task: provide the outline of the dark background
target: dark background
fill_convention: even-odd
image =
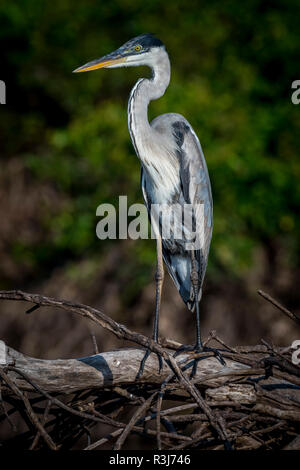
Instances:
[[[155,244],[153,240],[123,240],[99,241],[96,236],[96,207],[103,202],[117,203],[119,195],[128,195],[129,204],[142,201],[140,186],[140,165],[129,139],[126,110],[129,92],[137,79],[150,73],[144,68],[105,70],[78,75],[71,74],[73,69],[118,47],[130,38],[145,32],[154,32],[166,45],[172,63],[172,79],[165,96],[150,105],[150,117],[167,112],[178,112],[187,118],[200,138],[211,178],[214,202],[214,230],[203,297],[200,306],[204,338],[212,328],[229,344],[258,344],[262,337],[287,346],[300,335],[294,324],[257,294],[257,289],[265,289],[292,310],[299,313],[299,219],[296,215],[300,200],[299,179],[300,107],[291,103],[292,81],[300,79],[299,28],[300,6],[298,0],[266,1],[162,1],[121,0],[117,1],[67,0],[54,1],[14,0],[0,3],[0,77],[7,85],[7,105],[0,105],[0,138],[1,160],[0,187],[0,281],[2,290],[16,288],[90,304],[133,329],[150,335],[152,327],[155,293]],[[70,358],[94,353],[88,322],[65,312],[43,308],[25,317],[26,304],[3,301],[0,306],[0,338],[23,353],[42,358]],[[185,307],[172,282],[167,275],[162,300],[161,334],[189,344],[195,340],[194,319]],[[105,331],[95,328],[100,351],[124,346]]]

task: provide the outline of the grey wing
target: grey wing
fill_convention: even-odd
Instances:
[[[163,258],[169,273],[182,297],[185,302],[187,302],[190,296],[189,290],[187,291],[184,285],[184,279],[190,280],[190,273],[189,266],[182,262],[182,258],[183,250],[179,243],[175,244],[174,241],[162,239],[162,244]],[[151,191],[147,186],[147,179],[145,176],[145,170],[142,165],[141,170],[141,185],[143,197],[148,213],[149,220],[154,231],[154,234],[161,234],[161,227],[158,226],[155,218],[151,220],[151,205],[153,202],[151,198]],[[184,275],[182,271],[182,268],[187,271]],[[178,264],[178,270],[175,265],[175,264]]]
[[[195,249],[199,282],[198,301],[201,297],[201,291],[207,264],[209,250],[212,233],[213,218],[212,216],[213,206],[211,188],[207,167],[200,143],[193,129],[183,116],[171,113],[155,119],[157,125],[165,125],[164,129],[172,130],[172,139],[177,157],[180,165],[180,191],[175,202],[182,204],[191,204],[197,225],[202,231],[202,244],[201,249]],[[189,309],[193,311],[195,307],[194,296],[190,278],[192,265],[191,260],[191,251],[186,249],[185,240],[172,241],[163,239],[162,244],[164,262],[182,298],[187,305]],[[151,191],[147,190],[147,180],[142,166],[141,175],[141,183],[144,200],[149,212],[151,203]]]
[[[177,146],[177,152],[180,163],[180,169],[181,189],[184,201],[192,206],[196,223],[197,230],[202,231],[201,248],[194,250],[197,265],[199,291],[198,296],[198,301],[201,298],[202,286],[207,265],[209,249],[212,235],[213,221],[213,205],[211,188],[209,176],[205,160],[200,143],[195,133],[190,125],[182,116],[172,124],[173,132]],[[170,253],[163,244],[163,249],[164,259],[170,273],[182,297],[189,309],[193,311],[195,307],[194,296],[193,290],[190,279],[191,267],[191,251],[187,250],[184,254],[180,253]]]
[[[175,137],[179,148],[180,168],[181,185],[185,201],[193,206],[197,220],[199,223],[199,227],[203,232],[203,238],[202,253],[207,265],[207,261],[212,234],[213,222],[213,204],[210,180],[206,163],[200,142],[192,128],[186,120],[173,123]]]

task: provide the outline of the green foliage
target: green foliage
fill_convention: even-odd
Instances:
[[[2,156],[19,156],[32,174],[33,180],[51,183],[65,201],[50,218],[46,214],[41,222],[51,238],[35,247],[15,246],[15,255],[45,253],[40,259],[45,263],[61,254],[67,259],[112,248],[117,242],[100,242],[95,235],[97,205],[104,202],[117,203],[119,195],[127,194],[130,203],[142,201],[139,185],[140,171],[128,134],[126,108],[129,91],[138,77],[148,72],[143,69],[104,70],[80,75],[71,75],[73,69],[114,49],[130,38],[143,32],[152,31],[164,41],[170,54],[172,66],[172,80],[165,96],[150,106],[149,117],[171,111],[183,114],[190,122],[199,136],[207,161],[213,187],[214,207],[214,233],[209,266],[211,273],[219,271],[241,276],[252,264],[254,248],[262,248],[275,239],[286,245],[292,259],[298,249],[299,219],[295,215],[300,202],[299,178],[300,108],[291,103],[291,82],[299,78],[299,2],[295,0],[267,2],[255,0],[246,4],[237,0],[222,1],[164,1],[118,0],[103,2],[88,0],[49,2],[26,0],[0,3],[0,35],[3,79],[7,81],[9,104],[1,109],[1,140]],[[154,243],[136,241],[131,251],[138,257],[137,278],[143,281],[153,262]]]

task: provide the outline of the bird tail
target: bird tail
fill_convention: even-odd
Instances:
[[[191,273],[191,260],[187,258],[180,255],[171,255],[170,257],[164,256],[164,260],[168,268],[169,273],[175,284],[178,290],[180,295],[190,311],[193,312],[195,311],[195,305],[194,291],[192,286],[190,277]],[[202,293],[202,288],[200,288],[198,292],[198,303],[201,299]]]
[[[194,293],[192,290],[189,294],[189,299],[185,302],[188,308],[191,312],[194,312],[196,307],[195,296],[194,298]],[[202,288],[200,288],[200,289],[198,292],[198,300],[196,301],[200,302],[202,295]]]

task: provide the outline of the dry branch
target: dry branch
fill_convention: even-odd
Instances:
[[[277,348],[265,342],[258,346],[229,348],[213,331],[208,341],[213,339],[221,344],[226,366],[222,365],[212,353],[182,354],[173,358],[174,349],[181,345],[164,337],[158,345],[150,339],[117,323],[97,309],[76,303],[18,291],[1,291],[0,298],[35,303],[28,311],[32,312],[39,307],[54,306],[80,315],[91,320],[121,338],[150,349],[152,353],[146,363],[143,377],[136,379],[145,349],[129,348],[96,354],[84,358],[72,359],[43,360],[26,356],[0,341],[1,410],[0,424],[10,421],[17,415],[22,416],[28,427],[28,431],[6,441],[2,445],[6,447],[21,445],[22,448],[74,448],[82,436],[87,436],[87,444],[85,448],[89,450],[109,445],[116,449],[121,449],[130,437],[138,434],[153,441],[153,447],[173,449],[193,448],[220,449],[294,448],[298,446],[297,436],[300,428],[300,371],[298,366],[292,363],[290,348]],[[98,425],[111,427],[109,434],[99,436],[91,443],[91,431]],[[189,365],[195,357],[200,359],[195,377],[191,381]],[[160,353],[165,361],[159,374],[158,359],[155,353]],[[124,411],[133,411],[127,423]],[[173,402],[180,402],[179,406],[169,405]]]
[[[3,366],[13,365],[17,370],[26,374],[33,382],[46,391],[66,394],[88,389],[100,389],[119,386],[136,384],[161,384],[170,374],[170,368],[165,364],[159,375],[158,360],[156,354],[151,354],[145,365],[144,374],[140,379],[135,379],[144,355],[144,349],[124,349],[102,353],[84,358],[72,359],[43,360],[26,356],[5,345],[1,340],[0,349],[5,352],[5,360],[4,355],[0,356],[0,360]],[[249,366],[230,359],[226,360],[227,366],[223,367],[215,357],[205,357],[201,362],[201,366],[197,368],[197,373],[193,381],[204,383],[206,376],[214,386],[223,384],[227,379],[227,374],[236,373],[242,376],[248,370]],[[19,375],[10,370],[10,374],[19,388],[23,390],[34,391],[33,387]],[[189,355],[183,354],[177,358],[178,363],[185,363]]]
[[[280,303],[278,301],[268,294],[261,290],[258,290],[258,294],[264,298],[275,306],[291,319],[300,324],[300,318],[292,312],[290,311],[286,308]]]

